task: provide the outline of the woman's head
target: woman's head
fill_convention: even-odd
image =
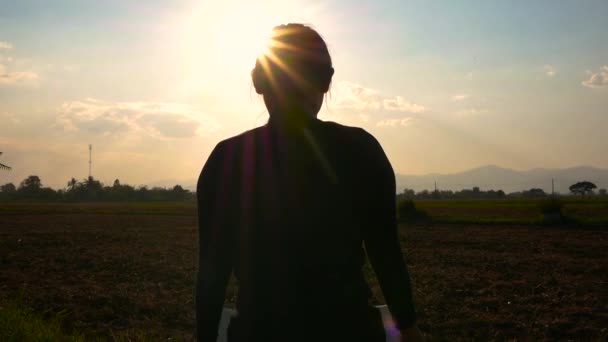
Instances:
[[[320,35],[310,27],[300,24],[288,24],[275,27],[272,31],[270,42],[265,53],[258,57],[252,73],[252,80],[257,93],[263,95],[265,103],[272,119],[287,120],[316,116],[322,104],[324,94],[328,91],[334,71],[326,43]]]

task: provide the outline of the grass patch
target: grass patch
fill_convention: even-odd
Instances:
[[[32,310],[24,306],[18,301],[11,301],[0,304],[0,340],[7,342],[36,341],[73,341],[75,342],[86,341],[82,335],[78,334],[67,334],[63,332],[61,324],[64,318],[65,312],[60,312],[52,316],[48,319],[44,319],[41,315],[37,314]]]
[[[0,202],[0,214],[5,215],[38,215],[61,214],[91,214],[114,215],[190,215],[196,214],[196,202],[192,201],[177,201],[175,202],[106,202],[94,203],[90,202],[76,203],[14,202]]]
[[[554,199],[550,198],[536,199],[517,198],[495,199],[475,199],[415,200],[415,208],[427,213],[430,220],[439,223],[469,223],[492,224],[556,224],[579,225],[600,225],[608,223],[608,198],[602,197],[559,197]]]
[[[432,221],[446,223],[464,223],[471,222],[488,224],[492,223],[537,224],[545,222],[545,211],[555,209],[551,199],[504,198],[506,199],[454,199],[400,200],[397,204],[398,216],[401,222],[425,222]],[[28,215],[88,215],[145,216],[149,215],[160,216],[183,216],[194,217],[196,213],[196,202],[192,201],[178,202],[110,202],[88,203],[51,203],[21,202],[0,202],[0,215],[15,216]],[[608,197],[570,197],[558,197],[555,201],[559,202],[562,216],[569,219],[563,223],[584,224],[608,224]]]
[[[432,221],[435,223],[456,224],[468,224],[491,225],[515,225],[519,224],[528,225],[537,225],[541,223],[541,220],[537,218],[511,218],[493,217],[489,217],[471,216],[463,215],[455,216],[457,215],[447,216],[443,216],[433,217]]]
[[[158,341],[158,337],[152,336],[143,331],[129,330],[116,334],[110,330],[110,336],[106,338],[86,335],[75,331],[68,333],[63,329],[63,323],[66,318],[66,311],[62,311],[54,314],[40,314],[25,305],[19,300],[13,300],[0,303],[0,341],[5,342],[53,342],[57,341],[66,342],[104,341],[123,342],[149,342]],[[185,341],[179,337],[174,339],[168,339],[178,342]]]
[[[483,208],[506,207],[523,207],[525,208],[537,206],[538,199],[529,199],[523,198],[513,199],[507,198],[505,199],[429,199],[415,200],[418,205],[422,208]]]

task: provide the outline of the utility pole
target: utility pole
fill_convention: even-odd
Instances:
[[[92,166],[92,144],[89,144],[89,180],[92,176],[91,172]]]
[[[552,195],[554,198],[554,178],[552,178]]]

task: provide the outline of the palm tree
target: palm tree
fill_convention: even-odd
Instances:
[[[8,166],[1,163],[0,164],[0,169],[11,170],[11,167]],[[0,152],[0,156],[2,153],[3,152]]]
[[[68,186],[72,191],[75,190],[76,186],[78,185],[78,181],[73,177],[67,182]]]

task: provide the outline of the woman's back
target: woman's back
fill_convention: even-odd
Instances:
[[[377,142],[363,130],[312,119],[305,128],[287,134],[269,124],[224,141],[219,144],[205,169],[214,171],[201,180],[199,193],[212,192],[222,203],[222,208],[208,208],[223,214],[215,219],[224,223],[212,235],[222,235],[221,251],[232,253],[235,274],[239,281],[239,292],[237,306],[239,314],[235,324],[242,326],[242,330],[264,330],[271,327],[270,323],[279,324],[288,331],[293,331],[291,325],[301,325],[303,320],[314,323],[308,329],[330,321],[334,329],[342,323],[349,326],[368,313],[369,289],[363,278],[362,267],[365,257],[362,242],[367,237],[382,234],[382,217],[395,218],[377,212],[394,210],[394,203],[383,203],[378,194],[389,188],[393,196],[384,196],[385,200],[394,201],[394,179],[391,168]]]

